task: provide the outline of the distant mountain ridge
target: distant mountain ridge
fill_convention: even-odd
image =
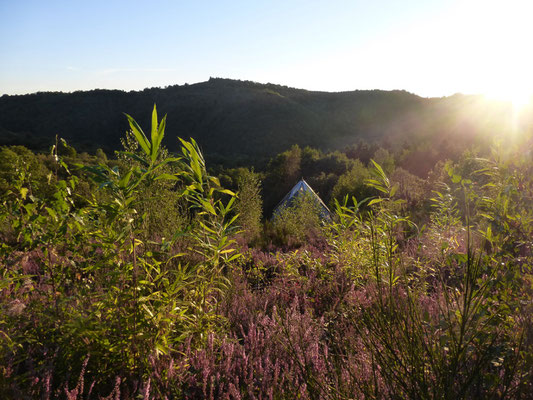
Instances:
[[[196,139],[211,160],[232,164],[257,164],[295,144],[327,150],[342,148],[360,141],[385,141],[389,143],[419,142],[433,138],[446,141],[487,136],[496,130],[508,129],[510,112],[509,107],[487,103],[478,96],[455,95],[450,97],[428,99],[403,91],[359,90],[347,92],[317,92],[277,85],[217,78],[205,82],[127,92],[116,90],[97,90],[68,93],[50,92],[0,97],[0,144],[22,144],[37,150],[44,150],[52,143],[56,134],[65,139],[78,150],[94,152],[99,147],[108,152],[120,149],[120,139],[128,128],[123,112],[130,114],[144,127],[148,127],[152,106],[156,104],[161,115],[168,113],[166,145],[172,152],[178,148],[177,136]]]

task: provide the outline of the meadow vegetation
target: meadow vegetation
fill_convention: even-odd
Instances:
[[[341,152],[328,152],[294,146],[272,158],[267,169],[261,171],[245,168],[208,170],[197,142],[179,139],[179,151],[172,155],[162,146],[167,117],[160,120],[154,107],[148,134],[128,115],[129,131],[115,157],[79,153],[59,138],[49,154],[37,154],[19,145],[0,148],[0,398],[131,399],[529,399],[533,394],[533,251],[533,161],[530,138],[525,137],[504,148],[495,145],[490,152],[467,151],[453,159],[434,160],[426,177],[409,167],[410,156],[363,143]],[[273,207],[302,175],[330,206],[332,219],[322,219],[312,198],[304,196],[270,220]]]

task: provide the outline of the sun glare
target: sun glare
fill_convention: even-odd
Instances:
[[[508,87],[506,88],[502,88],[498,90],[491,90],[485,94],[486,97],[492,100],[502,101],[506,102],[511,103],[513,107],[516,111],[520,111],[532,102],[533,93],[524,88],[518,88]]]
[[[455,61],[466,61],[461,69],[453,77],[455,82],[461,80],[462,91],[483,94],[489,99],[511,103],[516,111],[520,111],[532,101],[533,89],[533,83],[530,72],[533,65],[533,54],[529,51],[531,38],[533,34],[533,26],[530,22],[530,17],[533,12],[533,2],[529,0],[467,0],[459,3],[454,20],[457,24],[455,29],[456,33],[453,37],[453,48],[456,52]]]

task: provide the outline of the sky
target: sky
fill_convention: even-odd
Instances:
[[[406,90],[425,97],[449,96],[455,93],[484,94],[497,98],[517,101],[533,95],[532,0],[383,0],[321,1],[279,0],[260,1],[154,0],[148,1],[90,0],[0,0],[0,94],[22,94],[40,91],[74,91],[100,88],[130,90],[206,81],[210,76],[273,83],[311,90],[342,91],[361,89]]]

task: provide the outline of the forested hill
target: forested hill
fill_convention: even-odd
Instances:
[[[426,99],[404,91],[386,91],[316,92],[276,85],[214,78],[206,82],[188,85],[146,89],[142,91],[97,90],[71,93],[50,92],[0,97],[0,144],[21,144],[36,150],[46,150],[58,134],[78,150],[93,152],[99,147],[108,152],[121,148],[120,139],[128,128],[123,112],[135,116],[142,126],[148,126],[152,107],[156,103],[160,114],[168,113],[166,145],[171,151],[178,148],[177,136],[196,139],[212,161],[222,161],[228,164],[244,164],[257,163],[285,150],[293,144],[326,150],[343,148],[360,141],[384,141],[390,144],[420,143],[438,140],[437,146],[464,143],[508,128],[510,111],[508,107],[489,103],[479,97],[458,95],[446,98]]]

